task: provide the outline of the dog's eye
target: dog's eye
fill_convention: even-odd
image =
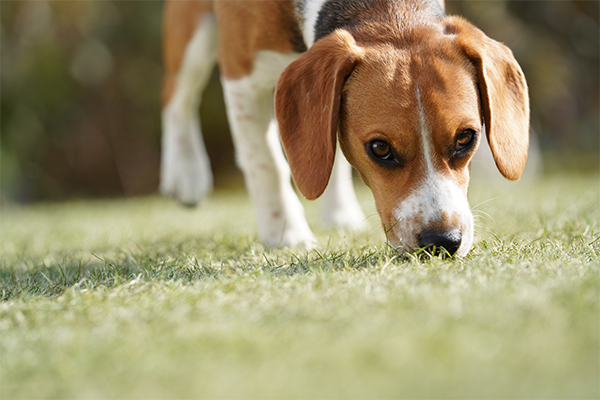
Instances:
[[[365,143],[365,150],[375,163],[385,168],[395,168],[404,166],[403,160],[399,157],[390,144],[383,140],[379,139],[372,140],[374,141]]]
[[[460,152],[465,150],[471,147],[475,141],[476,137],[476,132],[470,129],[466,129],[459,134],[456,139],[455,148],[455,152]]]
[[[381,160],[385,160],[387,161],[393,159],[393,156],[391,148],[387,142],[380,140],[376,140],[370,143],[370,150],[373,156]]]

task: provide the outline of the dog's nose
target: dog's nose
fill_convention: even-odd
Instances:
[[[441,253],[440,249],[443,247],[450,255],[454,255],[460,246],[462,238],[461,230],[457,229],[446,231],[447,232],[431,231],[426,231],[419,234],[418,239],[419,246],[431,252],[433,249],[434,255],[440,254]]]

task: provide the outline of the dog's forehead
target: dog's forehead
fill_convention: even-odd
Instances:
[[[463,121],[477,119],[479,115],[479,102],[474,68],[463,56],[453,51],[429,54],[418,49],[400,49],[388,46],[365,52],[365,57],[348,80],[344,93],[345,116],[353,120],[352,125],[359,131],[380,131],[408,135],[420,130],[420,113],[425,113],[428,120],[432,122],[440,120],[444,123],[443,130],[451,130],[464,123]]]
[[[385,132],[392,133],[398,131],[399,126],[404,128],[399,131],[404,132],[413,118],[416,111],[415,105],[414,80],[406,66],[409,61],[409,55],[405,52],[392,49],[381,48],[365,52],[365,57],[357,67],[347,81],[343,95],[343,117],[347,119],[355,133],[368,132]],[[394,51],[394,54],[385,54],[390,50]]]
[[[348,80],[344,94],[348,106],[353,107],[355,114],[369,113],[372,119],[394,119],[394,124],[400,123],[405,126],[413,121],[420,111],[417,106],[420,101],[427,114],[432,113],[428,118],[447,118],[460,119],[471,118],[479,113],[479,97],[476,83],[477,79],[475,69],[466,57],[453,46],[436,46],[436,51],[427,51],[427,45],[410,48],[398,48],[391,46],[381,46],[365,52],[365,57]]]
[[[390,46],[379,46],[365,51],[362,59],[349,79],[346,85],[346,92],[353,90],[357,93],[364,92],[368,92],[371,97],[395,96],[397,103],[401,106],[406,106],[409,99],[401,96],[412,89],[414,82],[414,78],[411,73],[409,66],[411,62],[411,57],[408,51],[393,48]]]

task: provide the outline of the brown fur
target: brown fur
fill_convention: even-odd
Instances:
[[[468,160],[454,161],[450,159],[448,149],[454,146],[455,134],[467,128],[481,131],[480,111],[473,67],[463,62],[458,48],[448,53],[448,59],[436,63],[432,71],[432,57],[428,51],[418,51],[412,54],[405,50],[398,50],[390,46],[374,50],[364,50],[365,58],[369,59],[368,63],[360,64],[346,86],[340,129],[340,143],[346,156],[360,173],[365,182],[373,191],[378,210],[384,223],[388,228],[396,222],[392,214],[394,209],[424,177],[425,171],[420,129],[420,121],[415,84],[419,83],[422,103],[430,130],[435,133],[432,137],[434,152],[433,157],[439,173],[452,177],[466,193],[469,177]],[[373,163],[365,151],[364,144],[376,139],[383,139],[394,147],[405,162],[403,169],[387,170]],[[408,63],[412,68],[396,68],[397,63]],[[369,107],[371,103],[379,106]]]
[[[221,48],[219,55],[221,74],[228,79],[236,79],[247,75],[253,70],[255,54],[261,50],[269,50],[284,53],[300,52],[305,50],[298,25],[295,19],[294,8],[291,1],[219,1],[215,3],[215,14],[219,23],[219,32]]]
[[[217,1],[203,0],[170,0],[165,3],[163,22],[163,56],[165,71],[162,100],[164,106],[168,103],[174,89],[176,77],[181,65],[186,48],[196,30],[203,15],[213,12],[219,23],[220,50],[219,55],[221,75],[229,79],[237,79],[249,74],[253,68],[255,54],[262,49],[285,53],[301,52],[306,50],[295,17],[292,1],[255,1],[221,0]]]
[[[294,68],[288,68],[280,77],[275,98],[275,110],[280,126],[281,137],[296,186],[307,199],[315,199],[321,195],[327,185],[333,165],[340,108],[341,95],[346,77],[352,72],[359,56],[354,50],[358,50],[351,35],[344,31],[337,31],[316,43],[306,55],[294,63]]]
[[[453,157],[457,136],[466,128],[481,133],[485,122],[488,141],[500,172],[510,180],[520,179],[527,157],[529,120],[529,103],[527,87],[522,71],[508,48],[493,40],[462,18],[431,16],[425,3],[408,1],[396,3],[376,2],[377,6],[365,10],[359,22],[334,31],[317,42],[286,69],[279,79],[275,93],[275,109],[282,141],[294,180],[301,193],[310,200],[319,197],[328,185],[338,140],[346,157],[373,192],[378,210],[386,231],[395,224],[394,209],[423,179],[425,172],[422,137],[423,121],[429,130],[435,172],[452,179],[467,194],[470,157]],[[167,71],[163,93],[164,105],[168,100],[187,44],[197,26],[198,16],[212,11],[217,19],[220,41],[219,61],[222,75],[227,79],[237,79],[251,74],[257,52],[267,50],[288,54],[305,50],[291,0],[255,1],[237,1],[221,0],[216,2],[171,0],[167,4],[165,15],[165,66]],[[384,140],[392,146],[402,160],[402,166],[388,168],[374,162],[365,150],[365,145],[376,139]],[[446,215],[422,229],[447,230],[458,225],[457,216]],[[418,213],[402,223],[412,226],[424,224]]]
[[[509,48],[489,38],[478,29],[460,17],[450,17],[447,22],[447,26],[458,32],[458,41],[475,67],[477,72],[483,113],[486,122],[487,136],[497,167],[504,177],[511,180],[518,180],[524,170],[527,157],[529,141],[529,102],[527,86],[523,73]]]
[[[163,107],[167,105],[172,95],[176,81],[176,77],[179,71],[185,52],[187,46],[197,28],[202,15],[212,11],[212,1],[182,0],[166,1],[163,18],[163,60],[165,71],[162,93],[162,101]]]
[[[356,168],[373,192],[382,221],[388,226],[394,223],[393,210],[423,176],[423,168],[420,128],[415,85],[419,82],[423,104],[435,149],[435,161],[438,172],[452,177],[466,193],[469,179],[469,159],[453,160],[449,156],[457,134],[466,128],[482,131],[482,120],[486,121],[489,142],[499,169],[508,179],[518,179],[523,171],[527,155],[529,114],[527,88],[521,70],[508,49],[503,45],[488,38],[464,19],[449,17],[436,24],[428,22],[397,35],[395,39],[375,41],[371,33],[379,29],[374,25],[351,34],[340,29],[323,39],[291,65],[281,76],[276,93],[276,114],[280,124],[281,138],[299,190],[309,199],[317,197],[326,187],[335,150],[334,130],[339,113],[341,147],[350,163]],[[398,150],[405,163],[404,168],[387,170],[374,163],[365,152],[365,144],[377,138],[384,139]],[[346,75],[351,75],[344,88],[341,110],[336,109],[341,92],[340,81]]]

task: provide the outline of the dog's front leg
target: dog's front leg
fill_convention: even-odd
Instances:
[[[237,161],[244,174],[247,187],[254,205],[260,239],[270,247],[304,245],[310,246],[315,243],[315,239],[306,221],[303,208],[291,185],[290,171],[281,148],[277,124],[273,117],[272,87],[264,84],[256,72],[240,79],[230,80],[223,78],[222,82],[230,125],[236,150]]]
[[[352,166],[349,164],[338,145],[336,152],[334,164],[328,185],[322,196],[322,205],[321,218],[324,224],[338,228],[357,230],[364,229],[367,225],[364,214],[359,204],[354,190],[352,172]]]

